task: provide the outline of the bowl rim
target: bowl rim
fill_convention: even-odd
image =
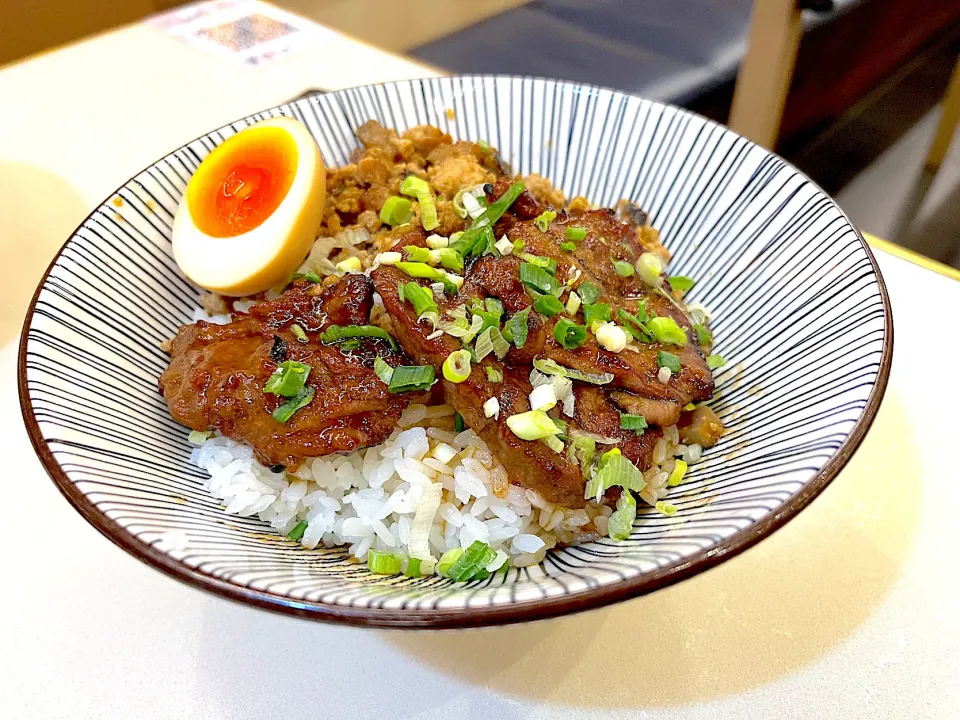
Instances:
[[[208,135],[216,128],[184,143],[131,176],[81,221],[56,253],[38,283],[25,316],[18,349],[17,374],[19,403],[29,439],[48,476],[67,500],[98,532],[134,557],[170,577],[222,598],[281,614],[325,622],[386,629],[463,629],[541,620],[597,608],[641,596],[690,578],[742,553],[789,522],[824,490],[856,452],[874,421],[888,384],[894,343],[893,319],[887,288],[875,256],[860,231],[834,199],[802,171],[781,157],[782,162],[830,200],[856,234],[877,279],[883,307],[884,333],[877,377],[860,415],[842,443],[821,469],[780,507],[714,545],[646,573],[571,594],[494,606],[470,608],[392,610],[377,607],[337,605],[284,596],[227,581],[191,567],[147,542],[109,518],[70,479],[44,441],[27,386],[26,366],[28,338],[38,299],[60,257],[75,235],[112,196],[166,156]],[[352,89],[429,81],[486,78],[553,81],[577,89],[603,90],[639,99],[697,117],[734,135],[770,154],[777,155],[696,112],[616,89],[541,76],[484,74],[480,73],[408,79],[323,91],[330,95]],[[228,127],[256,115],[311,98],[312,92],[300,97],[247,115],[220,127]]]

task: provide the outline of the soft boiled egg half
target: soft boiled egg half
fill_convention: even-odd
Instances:
[[[203,160],[190,180],[174,220],[172,244],[174,258],[189,279],[203,288],[222,295],[243,296],[262,292],[287,280],[307,256],[321,226],[325,196],[325,170],[319,150],[307,128],[293,118],[277,117],[260,122],[235,134],[218,146]]]

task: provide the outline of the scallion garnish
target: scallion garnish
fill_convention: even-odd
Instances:
[[[665,367],[669,369],[674,376],[681,372],[681,363],[680,358],[676,355],[666,351],[661,350],[657,352],[657,359],[658,367]]]
[[[395,575],[401,572],[402,558],[399,556],[370,549],[367,556],[369,571],[375,574],[390,575]]]
[[[412,245],[408,245],[403,248],[409,261],[427,263],[430,258],[430,252],[428,248]]]
[[[564,242],[560,244],[560,249],[567,252],[570,252],[576,249],[576,244],[573,242]]]
[[[465,425],[464,420],[462,416],[459,412],[455,412],[454,421],[455,419],[455,429],[457,433],[463,432]]]
[[[305,273],[293,273],[293,280],[300,279],[304,279],[312,283],[318,283],[322,280],[320,276],[316,273],[312,271],[309,271]]]
[[[664,269],[663,262],[655,255],[651,253],[643,253],[637,261],[636,268],[642,280],[647,284],[653,287],[659,286],[662,282],[662,274]]]
[[[393,367],[384,361],[381,357],[377,356],[374,361],[374,371],[380,380],[389,386],[393,375]]]
[[[213,433],[209,431],[202,431],[192,430],[188,436],[188,442],[193,445],[200,446],[204,444],[212,435]]]
[[[672,276],[668,278],[669,285],[675,290],[682,292],[686,292],[693,288],[695,284],[695,280],[685,276]]]
[[[444,361],[442,365],[442,371],[444,378],[453,383],[461,383],[468,379],[471,371],[471,354],[469,350],[462,349],[450,353]]]
[[[525,185],[519,181],[511,184],[504,194],[497,200],[489,205],[473,222],[469,228],[454,242],[450,246],[461,253],[463,257],[471,257],[479,254],[495,243],[491,229],[489,233],[489,242],[480,235],[487,235],[483,231],[488,230],[507,210],[525,189]],[[482,239],[482,243],[477,242]]]
[[[577,434],[572,439],[572,443],[568,451],[568,459],[572,462],[576,462],[581,468],[584,473],[591,468],[595,454],[596,448],[596,441],[591,437]]]
[[[494,383],[499,383],[503,382],[503,375],[502,371],[498,368],[491,366],[485,366],[486,375],[489,382]]]
[[[315,395],[315,389],[311,387],[303,387],[296,396],[279,406],[273,411],[272,416],[278,423],[285,424],[298,411],[310,403],[313,399]]]
[[[635,270],[634,266],[629,261],[617,260],[614,263],[614,268],[617,275],[623,278],[628,278],[634,275]]]
[[[380,210],[380,220],[385,224],[393,226],[403,225],[409,222],[413,215],[412,208],[412,204],[410,200],[397,196],[389,196]]]
[[[525,246],[525,241],[519,238],[513,241],[513,254],[519,254],[524,250]]]
[[[533,303],[534,310],[548,317],[552,317],[564,311],[564,304],[552,295],[542,295]]]
[[[370,325],[352,325],[346,326],[330,325],[320,337],[321,341],[325,344],[333,344],[351,338],[357,338],[368,337],[380,339],[387,341],[393,350],[400,350],[399,346],[393,338],[384,330],[378,326]]]
[[[545,233],[548,229],[551,222],[557,217],[557,213],[555,211],[547,210],[540,214],[535,220],[535,225],[540,231]]]
[[[711,354],[707,359],[707,363],[708,367],[712,370],[720,368],[726,365],[726,360],[722,356],[715,354]]]
[[[584,321],[585,325],[589,327],[595,322],[605,323],[611,321],[611,310],[610,305],[605,303],[589,304],[583,304]]]
[[[592,282],[587,281],[582,283],[576,288],[584,304],[595,304],[600,297],[601,293],[600,288]]]
[[[483,152],[488,152],[492,149],[488,142],[482,139],[478,139],[477,144]]]
[[[646,483],[641,472],[632,462],[622,455],[618,448],[613,448],[602,456],[596,471],[591,479],[587,482],[585,490],[585,498],[600,500],[607,489],[616,485],[624,489],[624,493],[629,495],[628,490],[639,492],[645,487]]]
[[[575,316],[581,307],[582,302],[578,294],[571,290],[564,308],[566,313],[571,316]]]
[[[619,541],[625,540],[630,535],[636,515],[636,502],[629,491],[624,490],[618,499],[615,512],[610,517],[608,521],[608,535],[612,540]]]
[[[544,256],[540,256],[528,253],[518,253],[518,256],[523,260],[531,264],[535,265],[544,269],[551,274],[556,274],[557,264],[555,259]]]
[[[503,335],[506,340],[513,343],[518,349],[522,348],[526,342],[528,335],[528,319],[530,308],[528,307],[512,316],[504,325]]]
[[[583,345],[587,336],[587,332],[585,327],[577,324],[568,318],[562,318],[556,322],[554,329],[554,338],[564,349],[573,350],[578,348]]]
[[[405,299],[413,305],[414,311],[418,318],[424,313],[430,311],[437,312],[438,308],[430,291],[413,281],[409,281],[404,288],[404,293]]]
[[[672,487],[681,484],[688,468],[687,462],[679,459],[675,461],[675,465],[668,478],[667,484]]]
[[[474,541],[455,561],[446,572],[447,577],[456,582],[463,582],[479,578],[486,570],[486,566],[495,560],[498,554],[487,544],[481,541]]]
[[[631,414],[620,414],[620,425],[621,429],[629,430],[642,431],[648,427],[648,424],[644,416]]]
[[[685,332],[676,322],[673,318],[667,317],[655,317],[648,321],[648,326],[650,330],[656,337],[657,341],[667,344],[674,344],[682,347],[687,344],[687,337]]]
[[[420,558],[408,557],[406,563],[403,574],[408,577],[419,577],[421,574],[421,564],[422,560]]]
[[[621,308],[618,311],[618,317],[623,323],[626,330],[638,341],[647,343],[654,342],[657,338],[650,328],[645,324],[636,316]]]
[[[519,278],[521,283],[532,287],[536,290],[542,293],[552,293],[560,287],[560,284],[556,278],[541,267],[524,261],[520,266],[519,271]]]
[[[304,330],[299,324],[293,323],[290,328],[291,332],[299,343],[305,344],[309,342],[309,338]]]
[[[264,392],[287,397],[295,397],[303,388],[312,369],[310,365],[296,361],[287,361],[280,364],[266,382],[264,388]]]
[[[587,232],[585,228],[576,226],[571,226],[567,225],[565,229],[565,236],[568,240],[575,241],[583,240],[586,236]]]
[[[588,383],[599,385],[608,384],[614,379],[613,373],[599,373],[601,374],[588,373],[562,366],[551,359],[539,358],[535,358],[533,364],[536,369],[541,372],[548,375],[554,375]]]
[[[427,232],[436,229],[439,225],[438,214],[434,197],[428,192],[418,196],[418,201],[420,208],[420,217],[422,226]]]
[[[308,524],[306,520],[300,520],[290,531],[287,535],[290,539],[297,541],[301,540],[307,528]]]
[[[430,388],[435,380],[435,368],[431,365],[424,366],[399,366],[394,369],[388,388],[390,392],[395,393],[424,390]]]
[[[448,293],[455,293],[457,289],[457,285],[446,272],[437,268],[431,266],[424,262],[418,262],[403,261],[395,263],[395,266],[411,277],[432,280],[441,282]]]
[[[462,549],[458,547],[454,547],[444,552],[437,563],[436,572],[442,576],[446,576],[449,570],[464,553]]]
[[[404,178],[400,186],[400,192],[404,195],[416,197],[425,193],[429,194],[431,190],[429,182],[412,174]]]
[[[659,512],[667,516],[671,516],[676,513],[678,509],[675,505],[668,503],[664,501],[658,501],[655,505],[655,509]]]
[[[693,326],[697,335],[698,344],[702,346],[707,346],[712,344],[712,333],[703,325],[698,323]]]
[[[556,435],[560,430],[550,417],[543,410],[532,410],[526,412],[513,415],[507,418],[507,425],[514,434],[521,439],[530,441],[541,439],[550,435]]]

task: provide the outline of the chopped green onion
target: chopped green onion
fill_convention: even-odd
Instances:
[[[462,340],[465,344],[471,342],[483,328],[484,324],[484,320],[482,316],[478,314],[476,314],[471,317],[471,322],[466,331],[462,336]]]
[[[386,340],[394,350],[400,350],[399,346],[393,338],[384,330],[378,326],[370,325],[352,325],[346,326],[330,325],[320,337],[321,341],[325,344],[332,344],[350,338],[357,338],[368,337]]]
[[[565,447],[564,442],[558,436],[548,435],[540,440],[545,444],[554,452],[558,454],[562,453]]]
[[[691,411],[695,409],[696,405],[692,402],[690,402],[682,408],[684,412],[685,411]]]
[[[544,256],[540,256],[528,253],[518,253],[518,256],[523,260],[533,265],[535,265],[544,269],[551,274],[556,274],[557,264],[555,259]]]
[[[635,271],[633,264],[627,261],[617,260],[614,263],[614,268],[618,276],[625,278],[632,277]]]
[[[309,271],[305,273],[293,273],[293,280],[300,279],[304,279],[312,283],[318,283],[322,280],[320,276],[316,273],[312,271]]]
[[[274,372],[268,379],[264,387],[264,392],[290,398],[297,396],[304,386],[312,369],[310,365],[295,361],[286,361],[277,366]]]
[[[484,306],[488,312],[495,313],[499,315],[502,315],[504,311],[504,305],[500,299],[493,297],[489,297],[484,300]]]
[[[493,351],[497,358],[501,360],[506,356],[510,348],[510,344],[504,337],[498,327],[491,327],[489,330],[491,340],[493,344]]]
[[[576,248],[576,244],[573,242],[564,242],[560,244],[560,249],[567,252],[573,252]]]
[[[399,556],[370,549],[367,557],[369,570],[374,574],[391,575],[395,575],[401,572],[402,558]]]
[[[703,325],[698,323],[698,324],[693,325],[697,335],[698,344],[702,346],[707,346],[712,344],[712,333]]]
[[[721,356],[717,354],[711,354],[707,359],[707,363],[708,367],[712,370],[720,368],[726,365],[726,360]]]
[[[455,429],[457,433],[463,432],[465,425],[464,420],[462,416],[459,412],[455,412],[455,417],[454,415],[455,423]]]
[[[485,366],[486,375],[489,382],[494,383],[499,383],[503,382],[503,375],[502,371],[498,368],[491,366]]]
[[[625,540],[630,535],[636,515],[636,501],[628,490],[622,490],[616,506],[616,511],[609,517],[608,524],[608,535],[612,540],[619,541]]]
[[[430,291],[413,281],[409,281],[406,285],[404,289],[405,300],[411,303],[418,318],[425,312],[432,311],[436,312],[438,308]]]
[[[595,304],[600,297],[601,291],[598,286],[591,282],[587,281],[582,283],[578,286],[577,290],[584,304]]]
[[[294,526],[287,535],[291,539],[297,541],[301,540],[307,528],[308,524],[306,520],[302,520]]]
[[[429,182],[412,174],[404,178],[400,186],[400,190],[401,194],[416,197],[422,194],[429,194],[431,190]]]
[[[481,149],[481,150],[485,152],[489,152],[491,148],[488,142],[482,139],[477,140],[477,144]]]
[[[486,565],[491,564],[498,554],[486,543],[479,541],[474,541],[456,560],[446,573],[447,577],[457,582],[462,582],[474,579],[482,572],[486,571]]]
[[[513,415],[507,418],[507,425],[516,436],[524,440],[536,440],[559,433],[559,429],[550,417],[543,410],[532,410],[526,412]]]
[[[432,234],[424,240],[429,248],[434,250],[447,248],[449,244],[449,239],[440,235]]]
[[[397,196],[392,196],[387,198],[380,212],[380,220],[385,224],[393,226],[403,225],[409,222],[413,215],[412,208],[412,204],[410,200]]]
[[[511,184],[504,194],[496,201],[488,205],[484,212],[476,218],[468,229],[454,242],[450,246],[459,251],[465,258],[481,253],[486,248],[477,242],[484,230],[488,230],[502,216],[525,189],[525,185],[519,181]],[[495,243],[490,230],[489,247]]]
[[[336,271],[341,273],[352,272],[360,272],[362,268],[361,260],[357,257],[350,257],[341,261],[336,264]]]
[[[577,324],[566,318],[562,318],[556,322],[554,329],[554,338],[564,349],[573,350],[578,348],[583,345],[587,336],[587,332],[585,327]]]
[[[681,484],[688,468],[688,466],[686,462],[682,460],[676,460],[674,467],[668,478],[667,484],[672,487]]]
[[[581,300],[579,296],[576,292],[572,291],[568,294],[568,299],[565,308],[566,313],[572,316],[575,316],[579,310],[581,305]]]
[[[535,358],[533,362],[534,367],[539,371],[548,375],[555,375],[593,384],[601,385],[610,383],[614,378],[613,373],[592,374],[569,368],[560,365],[551,359]]]
[[[528,325],[527,325],[530,309],[529,307],[515,314],[505,323],[503,334],[504,338],[515,345],[519,349],[523,347],[526,342],[528,335]]]
[[[304,329],[298,324],[295,323],[291,325],[290,329],[292,333],[295,337],[298,342],[305,344],[309,342],[309,338],[306,333]]]
[[[438,562],[436,568],[437,573],[445,577],[449,571],[460,557],[465,553],[461,548],[454,547],[444,552]]]
[[[430,259],[430,250],[423,247],[411,245],[402,248],[406,252],[407,258],[411,261],[427,263]]]
[[[430,258],[432,262],[435,257],[437,262],[445,268],[452,271],[462,272],[464,268],[463,257],[459,252],[451,248],[441,248],[435,250],[430,253]]]
[[[595,304],[584,304],[583,307],[585,325],[590,326],[595,322],[605,323],[611,321],[611,309],[609,304],[603,303]]]
[[[435,368],[431,365],[424,366],[399,366],[394,369],[388,389],[392,393],[398,393],[410,391],[426,390],[432,386],[435,380]]]
[[[648,427],[647,421],[646,421],[644,416],[631,414],[620,414],[620,425],[621,429],[629,430],[642,431]]]
[[[403,255],[399,252],[389,251],[378,254],[375,258],[375,261],[382,265],[393,265],[402,260]]]
[[[313,399],[315,395],[315,388],[303,387],[296,396],[279,406],[273,411],[272,416],[279,423],[284,424],[298,411],[310,403]]]
[[[648,325],[650,330],[655,335],[657,340],[663,343],[677,345],[683,348],[687,343],[687,337],[685,332],[676,322],[673,318],[667,317],[657,317],[650,319]]]
[[[360,347],[361,343],[361,338],[350,338],[340,343],[339,348],[342,353],[350,352]]]
[[[655,509],[661,513],[667,516],[671,516],[677,512],[678,508],[674,505],[667,503],[664,501],[658,501],[655,505]]]
[[[657,338],[655,334],[636,316],[621,308],[618,311],[618,317],[623,323],[627,331],[638,341],[647,343],[654,342]]]
[[[658,367],[665,367],[669,369],[673,375],[679,374],[681,371],[681,362],[678,356],[666,351],[661,350],[657,352],[657,359]]]
[[[540,231],[546,233],[551,222],[557,217],[557,213],[551,210],[547,210],[540,214],[535,220],[535,224]]]
[[[444,275],[441,271],[423,262],[414,262],[404,261],[395,263],[395,266],[402,270],[411,277],[418,278],[441,280]],[[429,251],[423,248],[427,253],[429,257]]]
[[[417,197],[420,208],[420,213],[421,223],[424,230],[429,231],[436,229],[439,224],[438,214],[434,197],[429,192],[418,195]]]
[[[624,489],[639,492],[646,486],[642,473],[632,462],[622,455],[618,448],[613,448],[602,456],[596,472],[586,485],[584,498],[600,500],[606,490],[616,485]]]
[[[194,430],[189,433],[188,438],[188,443],[198,446],[203,445],[204,442],[210,438],[213,433],[209,431],[200,431]]]
[[[548,317],[552,317],[564,311],[564,304],[560,302],[557,298],[552,295],[543,295],[534,302],[534,310]]]
[[[405,285],[402,283],[398,283],[398,296],[401,303],[405,302]]]
[[[420,558],[408,557],[406,563],[403,574],[408,577],[419,577],[421,574],[421,564],[422,560]]]
[[[636,268],[642,280],[647,284],[654,287],[659,286],[662,282],[662,275],[664,268],[662,261],[655,255],[651,253],[643,253],[638,259],[636,263]]]
[[[572,444],[568,451],[568,458],[571,462],[576,461],[584,472],[588,471],[592,465],[596,449],[596,441],[591,437],[577,434],[572,439]]]
[[[444,361],[442,365],[442,370],[444,378],[453,383],[460,383],[465,381],[469,377],[471,370],[471,355],[469,350],[461,349],[450,353]]]
[[[474,349],[474,356],[477,362],[481,362],[485,357],[493,351],[493,342],[491,334],[493,328],[489,327],[478,335]]]
[[[513,250],[514,254],[519,254],[524,250],[525,246],[525,242],[521,239],[516,239],[513,243]]]
[[[565,236],[568,240],[575,241],[583,240],[586,236],[587,232],[585,228],[577,226],[571,226],[567,225],[565,229]]]
[[[375,373],[381,381],[388,385],[390,384],[394,371],[393,367],[384,361],[381,357],[377,356],[374,361],[374,371]]]
[[[519,273],[519,279],[521,283],[532,287],[539,292],[547,294],[552,293],[560,287],[558,280],[551,274],[542,268],[530,263],[524,262],[520,264]]]
[[[695,280],[685,276],[670,276],[668,281],[672,289],[682,292],[686,292],[693,288],[695,284]]]
[[[592,328],[599,346],[605,350],[615,353],[619,353],[623,351],[628,343],[628,337],[625,330],[612,322],[607,323],[593,324]]]

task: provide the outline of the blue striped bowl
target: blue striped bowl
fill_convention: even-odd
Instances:
[[[829,196],[780,158],[699,116],[616,91],[544,79],[480,76],[407,81],[310,96],[233,123],[190,142],[131,179],[82,223],[49,268],[30,306],[20,349],[19,381],[24,418],[36,450],[59,489],[97,529],[137,557],[182,581],[240,602],[315,619],[388,627],[466,627],[542,618],[601,605],[652,591],[711,567],[755,543],[798,513],[835,477],[864,436],[882,397],[890,365],[893,331],[886,293],[874,260],[860,235]],[[329,166],[345,164],[357,143],[351,130],[372,117],[389,128],[434,123],[456,138],[488,140],[520,174],[541,173],[566,192],[609,206],[626,197],[646,209],[674,257],[670,271],[699,279],[689,298],[713,309],[717,351],[731,362],[719,375],[713,407],[730,430],[669,496],[679,510],[672,518],[641,511],[629,540],[618,544],[606,541],[551,551],[541,564],[459,586],[439,577],[415,579],[375,576],[346,561],[343,551],[305,550],[254,519],[228,516],[202,488],[203,474],[189,464],[185,430],[171,420],[156,385],[167,359],[159,344],[190,319],[197,295],[171,257],[171,222],[185,185],[201,159],[228,136],[258,119],[282,114],[298,118],[310,128]],[[182,550],[166,550],[158,540],[169,530],[185,530],[191,542]]]

